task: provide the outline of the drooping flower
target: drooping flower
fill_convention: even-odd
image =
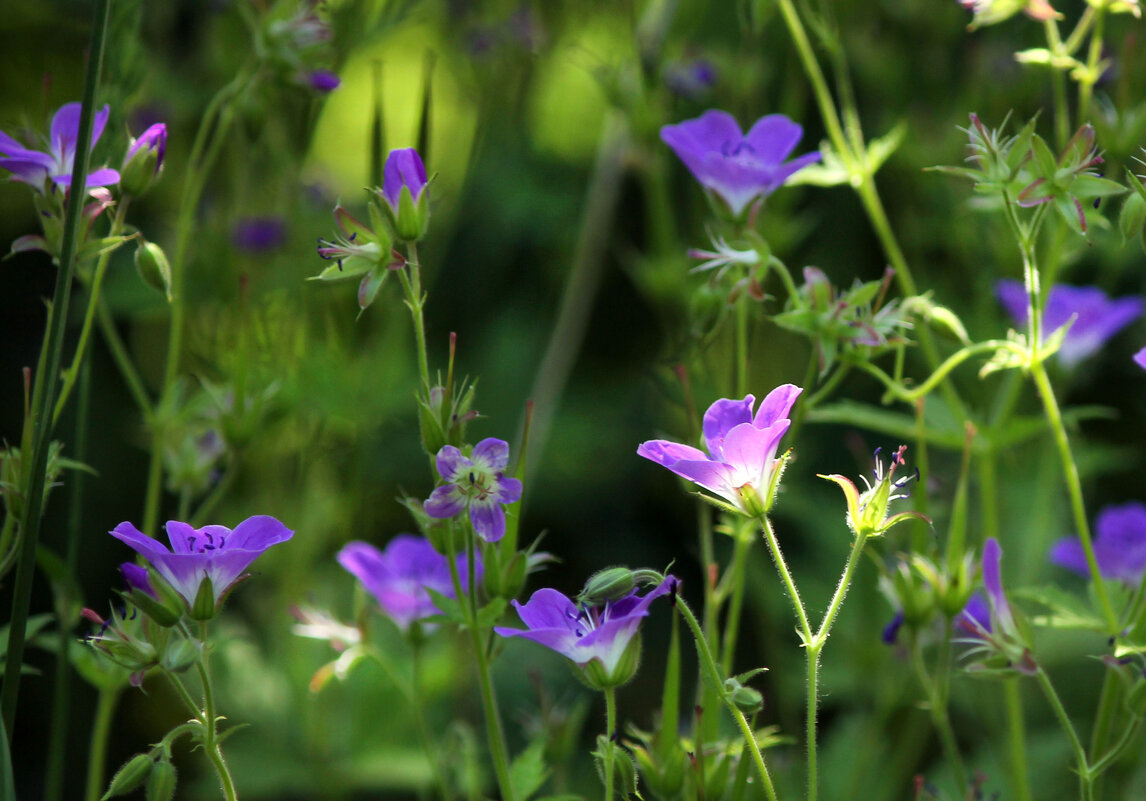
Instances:
[[[1096,352],[1113,336],[1143,314],[1144,306],[1142,299],[1137,297],[1124,297],[1111,300],[1100,288],[1056,285],[1049,291],[1042,319],[1042,327],[1044,339],[1061,326],[1071,323],[1057,355],[1063,366],[1069,369]],[[996,287],[996,296],[1018,327],[1027,325],[1027,293],[1022,282],[1006,279],[999,281]]]
[[[740,217],[751,202],[774,192],[792,175],[802,168],[819,160],[820,152],[814,151],[785,162],[802,136],[802,127],[784,115],[774,114],[760,118],[745,135],[733,116],[721,110],[709,110],[698,118],[662,127],[661,138],[679,157],[702,185],[725,202],[734,217]]]
[[[1095,557],[1101,574],[1104,578],[1118,580],[1134,586],[1139,584],[1146,569],[1146,505],[1138,502],[1131,502],[1123,505],[1106,507],[1098,516],[1095,522],[1096,535],[1092,543]],[[1055,544],[1050,553],[1050,561],[1084,576],[1089,576],[1089,569],[1081,542],[1076,538],[1066,538]]]
[[[391,540],[383,552],[365,542],[353,541],[341,549],[337,556],[339,564],[357,578],[375,598],[385,614],[405,632],[413,622],[440,613],[427,590],[432,590],[452,598],[455,594],[448,558],[438,553],[427,539],[402,533]],[[468,589],[467,561],[464,555],[458,555],[457,566],[463,591]],[[476,555],[475,576],[479,582],[483,573],[480,555]]]
[[[393,149],[389,154],[384,169],[384,182],[379,194],[384,202],[384,209],[398,238],[404,241],[413,242],[420,240],[427,230],[429,217],[428,194],[425,190],[428,184],[425,168],[420,155],[414,148]]]
[[[52,118],[47,152],[28,149],[1,130],[0,133],[0,167],[12,172],[12,180],[27,183],[40,192],[44,192],[49,182],[66,189],[70,186],[79,133],[81,103],[64,104]],[[86,179],[86,188],[106,187],[118,183],[121,177],[116,170],[104,167],[91,170]],[[110,107],[106,105],[94,115],[91,145],[93,149],[102,134],[110,114]]]
[[[653,600],[676,590],[680,582],[670,574],[642,597],[636,590],[614,601],[608,601],[602,606],[581,607],[557,590],[546,588],[535,591],[525,605],[512,601],[526,629],[494,627],[498,635],[524,637],[552,649],[582,668],[589,668],[591,662],[597,663],[586,675],[603,686],[617,686],[630,678],[635,671],[638,654],[630,652],[641,620],[649,614],[649,607]]]
[[[424,504],[424,511],[432,517],[440,519],[452,518],[467,508],[475,532],[486,541],[495,542],[501,539],[506,529],[505,505],[513,503],[520,499],[523,487],[519,480],[503,476],[508,463],[509,447],[505,441],[489,437],[476,444],[468,459],[456,446],[444,445],[437,453],[436,462],[439,475],[445,483],[435,489]]]
[[[775,458],[778,445],[790,425],[788,413],[803,389],[789,383],[772,390],[753,416],[755,397],[750,394],[742,400],[721,399],[712,404],[704,415],[702,427],[708,454],[691,446],[663,440],[648,441],[638,446],[637,453],[712,492],[748,516],[757,516],[771,507],[783,460]]]
[[[206,581],[215,609],[226,593],[243,575],[252,562],[271,546],[289,540],[295,533],[273,517],[260,515],[248,518],[233,530],[220,525],[210,525],[197,529],[184,522],[168,521],[165,528],[171,545],[170,550],[157,540],[142,533],[130,521],[121,523],[109,533],[141,554],[190,607],[194,607]],[[198,610],[204,618],[209,616],[207,610]]]

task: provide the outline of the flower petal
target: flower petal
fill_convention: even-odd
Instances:
[[[496,542],[504,536],[506,528],[506,517],[503,507],[495,499],[491,498],[487,500],[471,500],[469,508],[470,519],[476,533],[487,542]]]
[[[703,461],[708,460],[708,455],[696,448],[682,444],[664,440],[653,440],[642,443],[637,450],[638,455],[671,469],[674,464],[682,460]]]
[[[741,424],[752,422],[752,408],[756,399],[750,393],[742,400],[721,399],[714,402],[705,412],[702,423],[702,430],[706,445],[712,458],[722,460],[722,452],[724,440],[730,430]]]
[[[240,523],[230,534],[226,541],[225,547],[229,549],[238,548],[262,552],[273,545],[289,540],[295,533],[274,517],[265,515],[257,515],[249,518]]]
[[[461,512],[466,506],[466,498],[453,483],[437,487],[423,505],[424,510],[429,516],[439,519],[452,518]]]
[[[460,473],[467,471],[472,465],[471,461],[463,456],[459,449],[451,445],[445,445],[438,452],[436,459],[437,470],[442,479],[447,482],[454,482]]]
[[[513,503],[519,500],[522,494],[522,483],[519,479],[502,477],[497,479],[496,488],[494,495],[500,504],[508,504]]]
[[[778,165],[786,159],[801,139],[803,131],[801,126],[782,114],[772,114],[760,118],[752,127],[744,137],[754,151],[757,158],[762,162]]]
[[[471,455],[471,460],[475,465],[482,464],[486,466],[493,472],[501,472],[508,466],[509,446],[507,442],[494,438],[486,438],[475,445]]]
[[[778,387],[768,394],[762,402],[753,420],[753,424],[758,428],[767,428],[783,418],[787,418],[793,405],[803,390],[799,387],[791,384],[785,384]]]
[[[154,565],[158,559],[170,556],[172,552],[157,540],[140,532],[132,523],[126,521],[121,523],[109,533],[133,549]]]

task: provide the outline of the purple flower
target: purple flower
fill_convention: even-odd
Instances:
[[[237,249],[248,252],[255,253],[276,249],[284,243],[286,238],[286,230],[284,221],[281,217],[273,215],[240,218],[235,224],[232,230],[232,242]]]
[[[146,568],[132,562],[124,562],[119,568],[129,591],[137,590],[153,598],[158,600],[158,596],[151,584]]]
[[[1056,285],[1049,291],[1042,319],[1043,338],[1074,319],[1062,343],[1058,356],[1064,367],[1070,368],[1097,351],[1119,331],[1142,315],[1144,302],[1138,297],[1126,297],[1110,300],[1102,290],[1096,287],[1077,287],[1066,285]],[[1007,279],[999,281],[996,287],[997,299],[1019,327],[1027,325],[1027,293],[1022,282]]]
[[[975,592],[968,600],[963,610],[956,619],[956,623],[966,630],[972,633],[983,632],[990,633],[992,629],[991,622],[990,606],[984,595]]]
[[[28,183],[38,191],[44,191],[46,182],[50,180],[54,185],[69,188],[78,139],[81,103],[67,103],[54,114],[50,129],[50,138],[47,152],[28,149],[1,130],[0,137],[0,167],[12,172],[12,180]],[[87,176],[86,187],[93,188],[113,185],[119,182],[120,178],[118,171],[108,168],[93,169]],[[95,146],[105,127],[110,113],[109,106],[105,105],[102,110],[96,112],[93,124],[91,147]]]
[[[981,574],[986,596],[985,608],[981,596],[972,596],[955,622],[971,635],[966,641],[974,646],[967,652],[980,660],[969,669],[1022,673],[1029,676],[1037,672],[1038,666],[1031,654],[1027,635],[1011,608],[1002,584],[1001,569],[1002,550],[996,538],[989,538],[984,545],[981,560]]]
[[[141,152],[155,152],[156,158],[153,172],[157,175],[164,162],[167,137],[167,129],[165,123],[156,123],[147,128],[140,136],[132,141],[125,158],[125,163],[130,162],[135,155]]]
[[[410,191],[413,202],[417,204],[428,182],[426,172],[421,157],[414,148],[390,150],[384,169],[384,179],[382,194],[389,205],[396,215],[399,209],[401,191],[404,187]]]
[[[1134,361],[1141,367],[1146,370],[1146,348],[1143,348],[1136,353],[1133,357]]]
[[[615,677],[626,651],[637,632],[641,619],[648,615],[649,606],[653,600],[676,589],[679,582],[674,576],[668,576],[643,597],[635,591],[615,601],[606,602],[603,607],[580,607],[557,590],[545,588],[535,591],[525,605],[512,601],[526,629],[494,627],[500,636],[521,636],[548,647],[582,667],[594,660],[598,661],[606,676]]]
[[[790,425],[787,415],[802,389],[789,383],[772,390],[753,416],[754,396],[749,394],[742,400],[721,399],[710,405],[703,418],[703,433],[708,453],[687,445],[661,440],[648,441],[637,447],[638,454],[709,490],[752,517],[769,508],[779,476],[776,454],[778,444]]]
[[[819,160],[820,152],[814,151],[785,162],[802,136],[802,127],[783,115],[775,114],[763,117],[755,123],[745,136],[736,121],[727,111],[708,110],[701,117],[661,128],[661,138],[679,157],[703,186],[721,198],[727,204],[733,215],[739,217],[750,203],[775,191],[793,174],[802,168]]]
[[[1093,550],[1101,575],[1108,579],[1116,579],[1135,586],[1139,584],[1146,569],[1146,505],[1135,501],[1124,505],[1107,507],[1098,516],[1095,523],[1096,535],[1093,541]],[[1081,542],[1076,538],[1066,538],[1055,544],[1050,553],[1050,561],[1084,576],[1090,576],[1089,569]]]
[[[239,580],[252,562],[271,546],[289,540],[294,533],[273,517],[260,515],[248,518],[232,530],[220,525],[210,525],[197,529],[184,522],[167,521],[166,528],[171,550],[155,539],[144,534],[129,522],[120,523],[110,534],[142,555],[189,605],[193,605],[204,579],[210,580],[216,607],[229,588]]]
[[[437,552],[427,539],[403,533],[391,540],[383,552],[371,545],[360,541],[349,542],[337,555],[338,563],[356,577],[375,598],[385,614],[404,631],[415,621],[440,613],[427,590],[433,590],[452,599],[455,595],[448,558]],[[467,561],[464,555],[458,555],[457,565],[463,591],[468,589]],[[475,577],[480,581],[482,574],[480,555],[475,563]]]
[[[339,87],[341,82],[339,77],[334,73],[328,70],[321,69],[317,69],[308,72],[305,77],[306,83],[312,88],[319,92],[328,93]]]
[[[425,512],[432,517],[442,519],[454,517],[468,507],[471,522],[476,533],[488,542],[499,541],[506,531],[506,520],[503,505],[516,502],[522,495],[522,484],[518,479],[504,477],[503,473],[508,463],[509,447],[505,441],[493,438],[487,438],[477,443],[468,459],[459,449],[448,444],[439,450],[436,459],[438,472],[445,484],[436,488],[424,505]]]

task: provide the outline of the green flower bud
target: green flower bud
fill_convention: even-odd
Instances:
[[[205,575],[199,585],[196,596],[190,610],[190,617],[195,620],[206,621],[213,619],[217,613],[213,584],[211,578]]]
[[[177,779],[176,769],[171,762],[165,760],[156,763],[148,778],[145,793],[145,801],[169,801],[173,800]]]
[[[584,605],[597,606],[609,601],[619,600],[632,592],[637,585],[632,571],[626,567],[617,566],[603,569],[593,574],[586,582],[583,589],[578,597],[578,601]]]
[[[738,709],[747,715],[754,714],[762,709],[764,704],[763,697],[759,691],[743,685],[735,678],[730,678],[724,681],[724,692]]]
[[[151,756],[147,754],[137,754],[126,762],[116,773],[111,782],[101,801],[105,801],[113,797],[129,793],[142,785],[150,773],[155,763]]]
[[[168,302],[172,302],[171,285],[171,268],[163,250],[156,243],[143,241],[136,250],[134,260],[137,271],[144,283],[148,286],[164,294]]]

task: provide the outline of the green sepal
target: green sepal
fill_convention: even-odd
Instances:
[[[190,616],[193,620],[202,621],[207,621],[212,619],[216,616],[217,612],[213,583],[209,576],[205,575],[200,583],[190,610]]]
[[[141,753],[134,756],[122,765],[113,778],[101,800],[105,801],[113,797],[127,794],[141,786],[147,779],[155,763],[150,755]]]

